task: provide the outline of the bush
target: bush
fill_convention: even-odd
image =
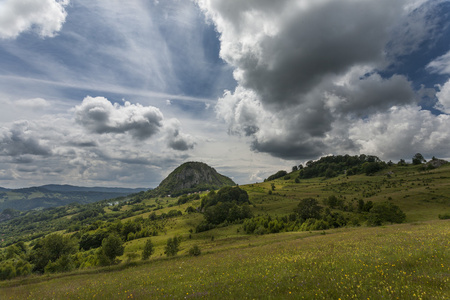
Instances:
[[[199,247],[197,246],[199,245],[195,245],[189,249],[189,255],[192,256],[197,256],[201,255],[201,251]]]
[[[72,257],[68,255],[64,255],[54,262],[50,262],[46,265],[45,269],[45,273],[67,272],[75,269],[75,266]]]
[[[444,220],[450,219],[450,213],[447,213],[443,214],[439,214],[439,219]]]

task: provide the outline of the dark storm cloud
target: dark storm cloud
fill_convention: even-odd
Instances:
[[[383,60],[383,49],[389,37],[387,29],[401,12],[401,8],[398,1],[364,1],[360,2],[350,1],[335,1],[314,5],[306,12],[301,12],[295,17],[285,23],[280,23],[280,32],[274,36],[267,36],[259,41],[261,54],[258,58],[253,55],[243,56],[236,66],[243,71],[241,84],[245,87],[255,90],[260,95],[262,103],[277,105],[289,105],[304,102],[303,96],[315,86],[323,81],[325,76],[343,73],[356,64],[378,62]],[[390,9],[386,10],[388,4]]]
[[[402,105],[414,103],[415,98],[415,94],[412,89],[411,84],[404,76],[395,75],[388,79],[384,79],[375,73],[370,76],[362,79],[352,80],[349,85],[343,86],[334,86],[332,92],[335,96],[346,100],[341,102],[337,110],[343,113],[360,115],[364,115],[382,110],[386,110],[395,105]]]
[[[419,100],[407,76],[395,74],[383,77],[381,70],[390,67],[395,56],[414,52],[433,30],[435,24],[429,20],[431,5],[403,0],[361,1],[344,0],[306,1],[265,1],[198,1],[200,6],[214,22],[220,35],[221,47],[220,56],[235,68],[234,74],[239,86],[233,91],[226,92],[216,107],[216,114],[227,122],[231,134],[250,136],[252,150],[287,159],[300,159],[344,151],[349,152],[358,152],[364,148],[360,137],[356,140],[350,129],[362,118],[369,118],[373,114],[391,114],[390,108],[417,104]],[[369,139],[362,142],[370,144]]]

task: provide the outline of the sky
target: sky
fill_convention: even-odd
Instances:
[[[174,0],[0,0],[0,186],[8,189],[48,184],[67,184],[87,186],[156,187],[174,168],[186,161],[203,161],[240,184],[259,182],[279,170],[289,170],[294,166],[328,155],[375,155],[386,161],[410,160],[417,152],[426,157],[450,159],[450,1],[434,0]]]

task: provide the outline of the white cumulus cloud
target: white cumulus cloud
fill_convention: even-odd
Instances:
[[[162,126],[163,115],[158,108],[151,106],[143,106],[139,104],[132,104],[127,101],[122,105],[117,103],[113,104],[107,99],[103,97],[93,97],[87,96],[82,103],[74,108],[75,117],[76,121],[91,132],[99,134],[112,133],[130,133],[135,139],[146,139],[156,134]]]
[[[439,90],[436,94],[436,96],[438,100],[438,102],[435,107],[436,108],[441,111],[447,114],[450,114],[450,80],[449,80],[442,86],[438,86]]]
[[[67,14],[65,7],[69,4],[69,0],[5,0],[0,2],[0,38],[14,38],[24,31],[33,30],[43,37],[51,37],[55,36],[57,32],[61,30],[62,26],[65,21]]]

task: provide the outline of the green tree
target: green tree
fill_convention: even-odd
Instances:
[[[103,240],[102,245],[101,251],[106,257],[109,261],[109,264],[114,264],[116,261],[116,257],[119,256],[123,255],[124,251],[124,248],[122,239],[116,234],[110,234],[107,238]]]
[[[422,155],[423,154],[417,153],[413,156],[412,161],[413,165],[417,165],[421,164],[426,161]]]
[[[142,254],[142,260],[148,260],[152,254],[153,254],[155,250],[154,251],[154,246],[151,240],[152,239],[147,239],[147,240],[144,247]]]
[[[46,266],[49,262],[56,262],[60,257],[64,255],[68,255],[76,253],[78,246],[75,240],[71,239],[70,237],[57,234],[52,234],[38,241],[31,251],[30,256],[30,261],[34,266],[34,271],[41,273],[43,273]]]
[[[406,218],[406,216],[402,210],[396,205],[390,202],[383,202],[381,203],[377,203],[373,204],[373,206],[370,210],[368,216],[368,224],[374,226],[378,226],[383,225],[381,224],[385,222],[396,223],[402,223]]]
[[[179,237],[172,237],[174,238],[170,238],[167,240],[167,244],[165,247],[165,254],[168,256],[175,256],[179,252],[179,248],[180,244],[181,241]]]
[[[316,219],[320,219],[320,215],[322,208],[318,203],[317,199],[311,198],[306,198],[301,200],[297,207],[294,211],[298,214],[300,218],[304,220],[312,218]]]

